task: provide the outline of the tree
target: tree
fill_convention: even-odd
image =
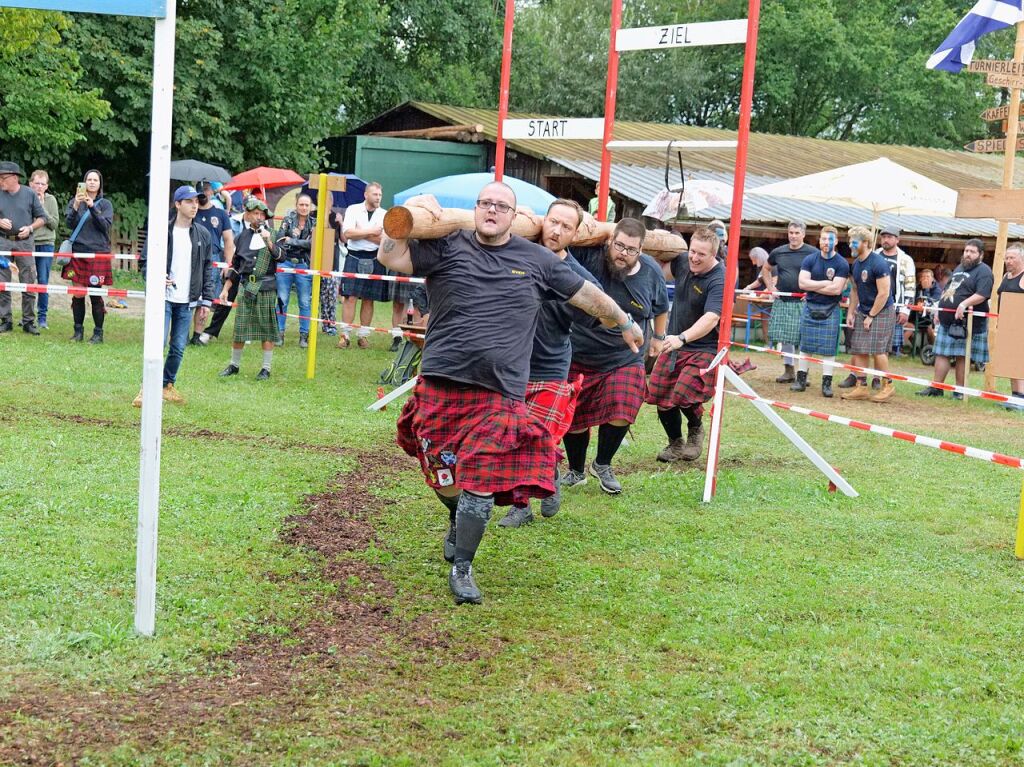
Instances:
[[[0,139],[7,157],[20,159],[25,166],[60,169],[67,150],[85,138],[83,128],[88,120],[106,118],[110,113],[109,104],[101,98],[99,90],[82,88],[81,82],[83,71],[76,51],[66,45],[62,35],[68,28],[67,17],[59,13],[0,8],[0,115]]]

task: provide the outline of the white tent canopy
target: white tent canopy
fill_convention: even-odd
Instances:
[[[925,176],[883,157],[873,161],[855,164],[766,185],[750,190],[749,194],[763,195],[816,202],[846,205],[870,211],[876,215],[883,212],[899,213],[905,215],[954,216],[957,192],[936,182]]]

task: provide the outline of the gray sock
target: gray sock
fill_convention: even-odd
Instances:
[[[268,371],[272,370],[271,369],[271,364],[272,360],[273,352],[272,350],[264,350],[263,353],[263,359],[262,368]]]
[[[443,505],[448,509],[450,522],[454,523],[456,519],[456,514],[459,501],[460,495],[449,497],[443,495],[435,489],[435,494]]]
[[[493,496],[478,496],[464,490],[460,496],[456,514],[456,539],[455,562],[472,562],[485,530],[493,508],[494,502]]]
[[[231,364],[236,367],[240,367],[240,363],[241,361],[244,348],[234,348],[233,346],[231,353]]]

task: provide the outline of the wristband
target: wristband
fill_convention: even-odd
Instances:
[[[868,313],[867,317],[873,319],[877,318],[878,315],[876,314],[872,314]]]
[[[666,335],[665,334],[661,334],[653,333],[653,338],[660,341],[664,341],[666,339]]]
[[[635,321],[631,316],[627,314],[627,320],[625,323],[619,324],[615,326],[615,330],[619,332],[625,332],[631,329],[635,325]]]
[[[682,346],[688,345],[687,344],[687,340],[684,334],[685,333],[679,333],[678,337]]]

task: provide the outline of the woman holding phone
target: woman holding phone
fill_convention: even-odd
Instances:
[[[110,232],[114,210],[111,202],[103,196],[103,179],[99,170],[91,169],[86,172],[66,210],[66,222],[71,231],[71,249],[73,253],[96,253],[109,254],[111,250]],[[76,285],[87,287],[110,287],[113,283],[110,257],[87,259],[72,258],[62,272],[62,276]],[[104,304],[102,296],[89,296],[94,324],[94,331],[89,343],[96,344],[103,342]],[[74,334],[70,340],[81,342],[84,338],[85,297],[73,297],[72,302]]]

